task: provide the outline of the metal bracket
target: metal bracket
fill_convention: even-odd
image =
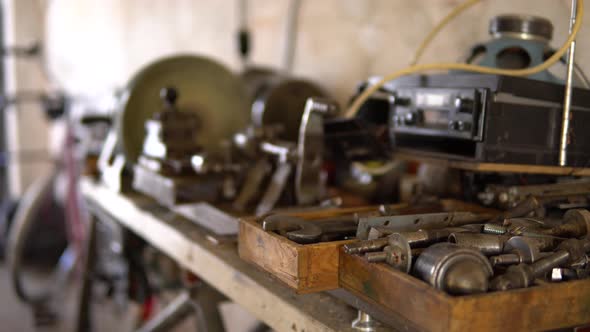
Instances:
[[[116,153],[117,141],[117,134],[112,130],[108,135],[106,139],[98,159],[98,167],[101,172],[101,178],[107,187],[117,192],[123,192],[127,190],[131,187],[131,179],[125,176],[125,167],[126,161],[125,157],[121,154]]]
[[[337,114],[338,110],[338,105],[332,100],[321,98],[309,98],[306,103],[300,126],[296,155],[297,155],[295,174],[295,194],[298,205],[309,205],[318,202],[321,198],[322,192],[321,187],[321,175],[323,159],[324,133],[324,117]]]
[[[279,199],[287,184],[290,174],[291,176],[292,168],[291,163],[285,162],[284,163],[280,163],[274,174],[268,187],[266,191],[258,205],[256,209],[256,215],[259,216],[264,214],[268,212],[273,209],[276,203]]]

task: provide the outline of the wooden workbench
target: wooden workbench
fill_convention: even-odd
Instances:
[[[207,233],[197,225],[159,205],[152,200],[139,194],[120,194],[112,191],[100,184],[96,184],[89,179],[82,179],[80,183],[81,191],[90,212],[96,219],[109,218],[129,229],[169,256],[181,265],[197,275],[210,285],[277,331],[353,331],[350,324],[358,312],[344,301],[370,312],[371,306],[361,302],[339,291],[333,295],[322,293],[295,296],[294,292],[267,274],[242,260],[238,256],[236,243],[230,242],[215,244],[207,238]],[[371,312],[374,317],[385,317],[391,325],[392,317],[382,312]],[[405,329],[412,328],[401,322],[395,328]]]

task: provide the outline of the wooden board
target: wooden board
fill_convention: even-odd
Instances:
[[[433,288],[426,283],[414,277],[391,268],[384,264],[369,263],[360,256],[346,254],[342,252],[340,256],[339,282],[342,287],[364,300],[394,312],[416,325],[419,330],[430,331],[522,331],[545,330],[577,326],[590,323],[590,280],[582,280],[551,284],[524,289],[467,296],[454,297]]]
[[[550,166],[515,164],[487,163],[482,163],[464,160],[457,160],[449,159],[449,156],[438,158],[432,156],[405,151],[401,151],[394,154],[396,158],[434,164],[441,166],[466,170],[477,172],[519,173],[538,174],[544,174],[568,176],[590,176],[590,168]]]
[[[238,241],[239,255],[243,259],[269,272],[299,293],[309,293],[335,289],[339,287],[338,277],[339,261],[339,248],[345,244],[357,240],[337,241],[303,245],[294,242],[273,232],[267,232],[262,229],[260,217],[241,218]],[[495,212],[498,211],[455,200],[442,200],[439,204],[426,207],[414,207],[403,204],[392,205],[391,208],[401,214],[407,214],[450,211]],[[369,211],[376,211],[377,207],[368,207],[358,208],[334,209],[310,212],[290,213],[308,220]]]

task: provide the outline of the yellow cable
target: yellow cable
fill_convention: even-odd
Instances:
[[[377,83],[366,88],[355,100],[345,113],[344,116],[348,118],[353,117],[368,98],[386,83],[402,76],[414,74],[428,71],[455,70],[466,71],[487,74],[514,76],[528,76],[543,71],[547,69],[559,61],[562,56],[568,51],[570,45],[575,39],[581,27],[583,19],[583,14],[584,0],[579,0],[576,15],[576,22],[568,38],[561,48],[543,63],[534,67],[516,70],[500,69],[475,65],[456,63],[439,63],[415,65],[409,67],[395,72],[385,76]]]
[[[476,4],[482,0],[468,0],[457,6],[442,20],[437,24],[425,38],[420,45],[415,53],[413,61],[412,60],[411,65],[417,64],[420,58],[424,52],[426,48],[441,30],[451,21],[457,16],[469,8]]]

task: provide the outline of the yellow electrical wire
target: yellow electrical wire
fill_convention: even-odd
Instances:
[[[583,17],[584,0],[579,0],[576,15],[576,21],[571,33],[566,41],[561,48],[543,63],[534,67],[524,69],[512,70],[494,68],[468,64],[454,63],[438,63],[414,65],[387,75],[375,84],[368,87],[358,96],[343,115],[348,118],[353,117],[368,98],[386,83],[402,76],[414,74],[429,71],[453,70],[466,71],[487,74],[513,76],[528,76],[546,70],[559,61],[562,56],[568,51],[570,45],[575,39],[582,25]]]
[[[451,21],[457,16],[469,8],[478,3],[482,0],[468,0],[457,6],[442,20],[436,25],[420,44],[416,51],[411,65],[417,64],[424,52],[426,48],[441,30]]]

